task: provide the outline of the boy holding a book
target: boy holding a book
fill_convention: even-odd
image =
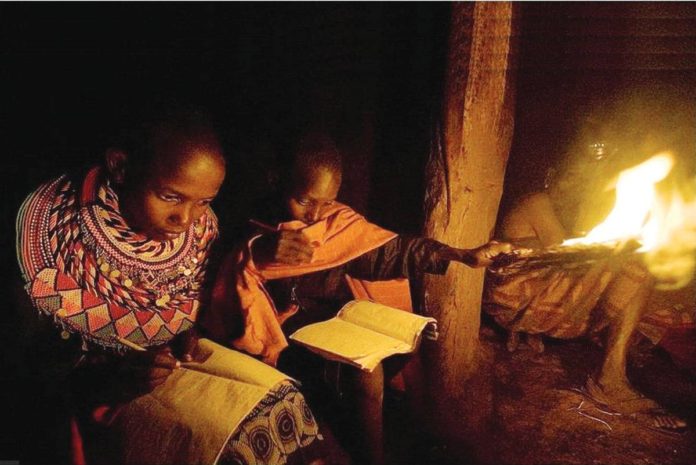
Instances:
[[[291,165],[285,169],[279,194],[264,205],[253,219],[257,229],[226,258],[218,274],[213,293],[212,310],[205,324],[215,339],[253,354],[302,380],[307,388],[325,372],[324,361],[297,346],[287,348],[286,336],[309,324],[332,318],[345,303],[354,298],[355,282],[362,279],[366,282],[396,280],[383,303],[404,309],[411,309],[408,280],[420,273],[443,274],[452,260],[474,267],[487,266],[496,255],[511,251],[510,245],[494,242],[470,250],[451,247],[427,238],[402,236],[373,224],[347,206],[336,202],[342,179],[341,157],[333,141],[321,134],[308,134],[300,142],[294,152]],[[360,463],[380,464],[385,462],[383,443],[382,410],[385,379],[394,374],[388,362],[369,372],[350,367],[343,370],[347,391],[355,402],[365,455]]]

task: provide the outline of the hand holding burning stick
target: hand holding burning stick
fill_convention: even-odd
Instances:
[[[528,270],[552,266],[566,269],[570,269],[592,264],[602,260],[615,260],[633,255],[640,247],[640,243],[633,238],[625,241],[584,245],[561,245],[548,247],[540,249],[516,249],[508,253],[500,255],[494,259],[490,269],[493,273],[502,275],[516,272],[522,270]]]
[[[535,244],[534,249],[519,249],[494,259],[491,279],[487,281],[482,307],[501,326],[509,331],[508,350],[514,350],[522,334],[528,341],[545,337],[572,339],[604,331],[604,360],[590,375],[580,391],[597,407],[619,413],[646,426],[672,432],[683,430],[687,423],[668,412],[633,388],[626,374],[627,347],[642,318],[649,310],[648,299],[655,285],[655,277],[662,280],[668,273],[688,271],[669,285],[690,279],[694,266],[675,266],[674,257],[683,258],[685,264],[693,263],[694,236],[683,232],[695,229],[693,202],[665,202],[664,188],[673,186],[662,184],[658,193],[656,184],[666,177],[674,160],[667,154],[660,154],[637,166],[621,173],[616,184],[616,205],[606,220],[584,237],[562,241],[566,236],[547,193],[535,193],[521,198],[501,220],[497,233],[520,244]],[[661,254],[671,258],[664,277],[655,273],[655,261]],[[671,256],[661,251],[677,249]]]
[[[519,270],[553,266],[568,269],[609,259],[615,260],[619,258],[640,254],[648,269],[657,277],[663,288],[676,288],[684,285],[690,280],[696,267],[693,257],[693,251],[696,247],[694,229],[696,207],[693,202],[686,202],[675,189],[670,199],[659,196],[656,186],[668,176],[674,164],[674,159],[670,153],[660,153],[644,162],[621,173],[616,182],[616,201],[613,209],[604,221],[591,230],[586,236],[567,240],[560,245],[534,250],[518,251],[496,258],[491,269],[498,274],[508,274]],[[665,264],[665,256],[671,259],[669,264]]]
[[[462,249],[450,247],[446,247],[438,252],[438,257],[444,260],[461,262],[473,268],[487,267],[495,263],[496,258],[506,256],[512,253],[513,249],[512,245],[506,242],[501,242],[493,240],[479,247],[472,249]]]

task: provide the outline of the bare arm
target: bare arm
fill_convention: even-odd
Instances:
[[[538,194],[529,198],[529,216],[530,222],[538,238],[544,246],[556,245],[562,243],[566,237],[566,233],[553,208],[550,198],[547,194]]]
[[[525,239],[536,237],[544,247],[561,243],[567,237],[566,233],[555,212],[549,196],[544,193],[536,193],[526,197],[520,201],[504,219],[501,226],[501,236],[508,240]]]

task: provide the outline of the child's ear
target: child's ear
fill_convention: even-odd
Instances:
[[[111,148],[106,151],[105,157],[106,167],[112,181],[116,184],[123,184],[125,178],[128,156],[124,151],[117,149]]]

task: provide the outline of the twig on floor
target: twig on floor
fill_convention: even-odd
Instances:
[[[594,404],[594,408],[604,414],[612,416],[620,416],[623,414],[616,412],[610,412],[603,410],[595,405]]]
[[[613,428],[605,421],[591,415],[587,414],[584,412],[580,410],[576,410],[577,413],[588,418],[601,423],[605,425],[609,430],[613,430]]]
[[[609,423],[599,418],[589,414],[582,408],[585,404],[585,400],[581,400],[580,404],[576,407],[571,407],[566,410],[573,411],[585,417],[601,423],[605,425],[610,430],[614,430]],[[601,412],[611,416],[621,415],[620,414],[607,412],[593,405],[593,407]]]
[[[583,400],[581,400],[580,404],[576,407],[571,407],[566,410],[573,410],[577,411],[581,409],[584,404],[585,401]]]

